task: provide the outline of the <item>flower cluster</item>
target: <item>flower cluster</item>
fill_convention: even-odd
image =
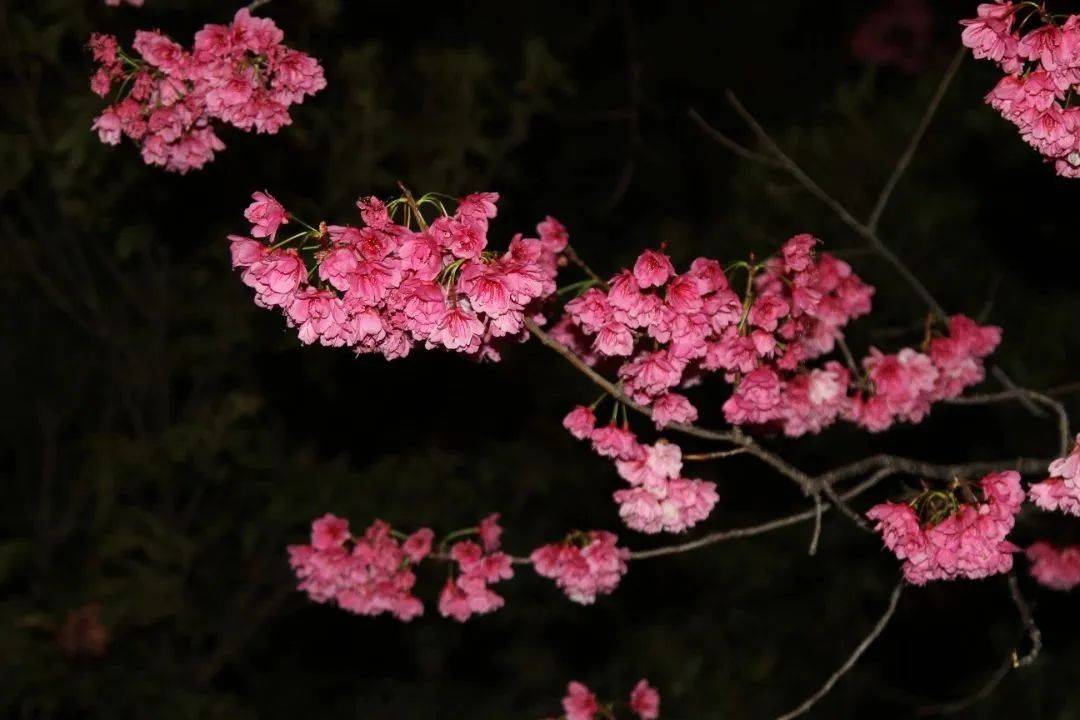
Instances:
[[[616,370],[624,390],[635,402],[655,407],[654,421],[661,427],[669,422],[687,422],[697,418],[697,409],[673,389],[697,382],[703,373],[720,372],[738,388],[723,410],[733,424],[753,424],[785,420],[784,379],[798,375],[803,363],[831,351],[849,320],[869,312],[873,290],[852,273],[850,266],[830,255],[813,253],[818,240],[806,234],[789,239],[778,256],[761,263],[737,262],[728,267],[729,272],[744,270],[748,278],[742,297],[731,286],[719,261],[698,257],[684,274],[678,274],[663,251],[645,250],[630,269],[621,270],[607,285],[607,291],[592,287],[566,305],[566,316],[553,330],[553,334],[588,360],[626,358]],[[803,411],[829,415],[829,398]]]
[[[317,603],[333,602],[346,611],[371,616],[389,613],[401,621],[409,621],[423,613],[423,605],[411,592],[416,580],[412,567],[422,561],[430,552],[434,533],[426,527],[400,541],[386,523],[377,520],[359,537],[351,536],[347,520],[328,514],[313,522],[310,545],[293,545],[288,548],[290,563],[300,580],[299,588]]]
[[[958,396],[967,388],[982,381],[985,374],[983,359],[995,350],[1001,339],[1001,328],[994,326],[981,326],[965,316],[955,315],[949,319],[947,335],[929,338],[924,345],[925,353],[907,347],[896,353],[885,355],[874,347],[863,361],[868,387],[867,391],[857,393],[851,405],[850,414],[861,426],[874,432],[886,429],[898,421],[918,423],[928,414],[933,403]]]
[[[1048,468],[1050,477],[1042,482],[1031,484],[1029,491],[1031,499],[1039,508],[1050,511],[1056,510],[1080,517],[1080,435],[1078,435],[1074,446],[1069,454],[1052,462]]]
[[[594,452],[615,462],[617,473],[632,487],[618,490],[613,494],[621,516],[628,527],[646,533],[683,532],[709,516],[718,499],[714,483],[681,477],[682,455],[680,446],[662,439],[652,445],[641,444],[627,426],[613,423],[597,428],[595,415],[591,407],[577,406],[563,420],[564,427],[578,439],[589,439]]]
[[[498,524],[498,514],[492,514],[482,520],[479,527],[480,543],[470,540],[457,541],[450,547],[449,556],[456,565],[456,574],[447,579],[439,598],[439,610],[441,615],[463,622],[472,616],[493,612],[504,606],[504,599],[490,589],[489,585],[513,577],[510,556],[498,551],[502,529]]]
[[[363,226],[321,224],[276,243],[277,230],[293,217],[269,194],[256,193],[244,216],[251,222],[250,237],[230,236],[233,266],[243,270],[242,281],[255,290],[256,305],[280,308],[302,342],[352,348],[358,353],[380,352],[388,359],[404,358],[418,341],[428,349],[439,347],[493,360],[500,360],[499,346],[508,341],[528,337],[524,325],[527,316],[543,321],[536,313],[541,300],[554,292],[559,255],[568,242],[565,228],[550,216],[537,226],[538,239],[515,235],[505,253],[486,250],[489,220],[496,216],[498,193],[477,193],[461,198],[453,216],[447,213],[441,200],[430,194],[414,201],[410,195],[386,204],[374,197],[358,200]],[[394,222],[393,217],[399,210],[418,223],[416,228]],[[439,215],[428,225],[420,211],[425,205],[435,208]]]
[[[573,680],[567,687],[567,693],[562,702],[565,720],[593,720],[597,718],[607,718],[614,720],[614,703],[601,704],[594,693],[586,685]],[[641,679],[632,689],[627,704],[630,711],[640,720],[655,720],[659,719],[660,696],[657,690],[649,684],[646,679]]]
[[[573,533],[564,542],[545,545],[533,551],[530,558],[537,573],[544,577],[553,579],[572,601],[585,605],[592,604],[598,595],[609,594],[614,590],[627,570],[628,550],[617,546],[617,536],[609,532],[599,531],[590,531],[583,533]]]
[[[975,487],[958,480],[947,490],[925,491],[908,503],[885,503],[874,506],[866,515],[877,522],[876,529],[882,534],[885,545],[903,562],[904,577],[912,584],[922,585],[929,581],[962,578],[978,579],[1011,570],[1013,553],[1020,549],[1006,540],[1025,497],[1018,472],[1008,471],[986,475]],[[983,496],[981,503],[975,496],[974,490],[980,491]],[[966,503],[957,499],[957,492],[963,493]]]
[[[229,25],[206,24],[195,36],[192,48],[188,50],[158,31],[136,31],[132,56],[122,51],[113,35],[92,34],[89,45],[98,67],[91,80],[92,91],[104,98],[118,85],[118,98],[94,120],[93,126],[103,143],[117,145],[125,135],[139,147],[145,163],[181,173],[202,167],[224,148],[211,122],[217,120],[244,130],[272,134],[291,122],[288,108],[326,87],[322,66],[313,57],[282,45],[284,34],[270,19],[254,17],[242,7]]]
[[[1072,104],[1072,98],[1080,83],[1080,15],[1061,16],[1048,13],[1044,4],[1000,1],[978,5],[976,18],[961,20],[963,44],[972,49],[974,57],[996,62],[1005,74],[986,98],[987,103],[1016,125],[1023,139],[1054,164],[1057,174],[1067,177],[1080,177],[1080,106]],[[1031,28],[1022,34],[1022,28]]]
[[[1026,551],[1026,556],[1031,563],[1030,574],[1041,584],[1055,590],[1070,590],[1080,585],[1080,546],[1058,548],[1045,542],[1035,542]]]

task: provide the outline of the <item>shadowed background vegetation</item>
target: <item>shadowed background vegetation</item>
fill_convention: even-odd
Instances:
[[[131,145],[103,147],[88,127],[103,103],[89,91],[88,33],[113,32],[127,45],[136,27],[157,27],[185,43],[205,22],[226,22],[235,8],[220,2],[148,0],[142,10],[60,0],[0,3],[0,193],[1,393],[5,400],[0,458],[0,715],[15,718],[535,718],[556,713],[567,680],[580,678],[606,697],[620,697],[643,675],[662,691],[664,718],[763,718],[791,708],[818,687],[883,612],[898,566],[876,540],[829,516],[817,557],[807,557],[808,525],[633,566],[615,595],[581,608],[526,569],[504,586],[507,608],[461,626],[436,616],[442,568],[421,569],[419,591],[429,611],[416,623],[360,618],[309,602],[294,590],[283,547],[304,538],[311,518],[332,509],[362,527],[373,518],[449,531],[501,510],[507,546],[518,555],[575,527],[621,530],[610,494],[620,483],[611,467],[568,437],[558,422],[572,404],[596,397],[583,378],[535,342],[512,349],[500,365],[476,365],[452,354],[418,352],[398,363],[299,345],[277,315],[257,309],[229,265],[225,234],[245,229],[241,214],[253,190],[268,189],[302,217],[349,221],[359,194],[392,195],[399,179],[421,192],[496,190],[504,196],[491,235],[497,247],[550,212],[568,225],[575,248],[604,274],[630,261],[642,248],[664,243],[679,265],[702,253],[727,261],[772,251],[795,232],[813,232],[878,288],[875,314],[851,328],[854,349],[918,342],[925,308],[857,236],[783,174],[729,155],[686,117],[691,106],[730,136],[753,143],[722,95],[730,87],[816,180],[861,214],[868,212],[959,42],[958,18],[974,14],[974,1],[938,3],[907,70],[853,56],[851,39],[879,2],[667,3],[459,3],[444,7],[336,0],[276,0],[260,10],[282,25],[289,43],[322,59],[330,86],[293,111],[294,125],[269,138],[225,130],[228,149],[204,170],[181,178],[144,165]],[[995,68],[967,60],[884,217],[881,234],[947,307],[1006,327],[997,361],[1018,383],[1041,390],[1080,379],[1075,207],[1080,183],[1057,178],[981,100],[997,78]],[[1022,640],[1004,578],[910,589],[886,633],[810,717],[912,717],[917,707],[974,693]],[[945,462],[1054,453],[1053,421],[1004,406],[939,408],[926,423],[878,437],[839,427],[799,442],[768,441],[801,466],[816,471],[881,450]],[[1035,666],[1009,674],[993,695],[958,714],[961,718],[1080,718],[1075,595],[1044,592],[1024,579],[1047,645]],[[701,531],[752,524],[804,507],[805,501],[791,484],[754,460],[734,458],[701,470],[720,485],[721,503]],[[1017,541],[1080,542],[1080,524],[1027,510],[1014,533]],[[724,385],[716,381],[698,391],[703,424],[720,424]],[[625,545],[640,549],[662,542],[621,529]],[[874,492],[875,501],[902,490],[896,479]]]

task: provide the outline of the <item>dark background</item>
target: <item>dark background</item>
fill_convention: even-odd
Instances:
[[[102,102],[88,90],[90,31],[113,32],[128,46],[135,28],[156,26],[185,44],[203,23],[229,21],[231,4],[149,0],[141,11],[93,2],[0,2],[3,119],[0,125],[0,242],[2,443],[0,450],[0,715],[16,718],[535,718],[556,713],[567,681],[580,678],[606,697],[622,697],[641,675],[662,690],[664,718],[763,718],[790,709],[819,686],[882,614],[899,569],[877,541],[829,515],[817,557],[807,557],[809,525],[633,566],[616,593],[591,607],[576,606],[526,568],[500,588],[508,607],[462,626],[437,617],[438,565],[419,574],[427,615],[412,624],[357,617],[309,602],[294,589],[283,548],[304,538],[311,518],[329,509],[362,527],[377,516],[403,528],[457,529],[496,509],[503,513],[508,548],[519,555],[574,528],[612,528],[634,549],[668,541],[621,529],[610,494],[620,484],[611,466],[568,437],[558,422],[571,406],[596,396],[585,380],[535,342],[512,350],[500,365],[477,365],[452,354],[419,351],[399,362],[298,345],[278,315],[258,310],[229,266],[225,234],[246,229],[241,214],[253,189],[268,189],[302,217],[352,222],[357,195],[391,195],[399,178],[419,191],[497,190],[504,196],[491,235],[496,246],[550,213],[566,222],[576,248],[605,274],[663,241],[679,265],[702,253],[725,261],[771,251],[794,232],[814,232],[878,288],[874,314],[851,329],[854,350],[918,342],[924,307],[880,260],[861,251],[860,240],[786,176],[732,157],[687,119],[691,105],[731,136],[753,144],[721,93],[731,87],[810,174],[859,214],[867,213],[960,41],[957,19],[974,14],[975,2],[936,2],[909,67],[873,63],[852,53],[852,35],[883,2],[454,3],[435,5],[324,0],[275,0],[260,11],[279,22],[290,44],[322,59],[330,86],[293,111],[294,125],[271,138],[223,130],[228,149],[204,170],[181,178],[144,165],[130,143],[106,148],[88,129]],[[1006,327],[996,362],[1026,387],[1045,389],[1078,379],[1077,181],[1059,179],[982,100],[999,73],[968,59],[883,219],[882,234],[947,307]],[[917,707],[976,692],[1021,640],[1004,577],[908,590],[889,629],[811,717],[912,717]],[[938,408],[924,424],[873,437],[842,427],[799,441],[770,441],[784,455],[812,472],[880,450],[947,462],[1054,453],[1053,422],[1004,406]],[[960,717],[1080,718],[1080,647],[1075,632],[1077,596],[1037,589],[1017,560],[1047,646],[1035,666],[1009,674],[996,692]],[[753,460],[735,458],[700,470],[718,483],[722,502],[700,531],[753,524],[804,507],[794,486]],[[1018,541],[1080,542],[1077,522],[1026,510],[1013,536]],[[63,641],[69,611],[97,603],[108,638],[100,653]],[[705,424],[719,424],[724,385],[714,382],[695,394]],[[896,478],[857,504],[862,509],[903,489]]]

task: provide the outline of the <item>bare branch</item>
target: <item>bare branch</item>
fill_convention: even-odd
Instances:
[[[1010,594],[1020,616],[1022,627],[1029,639],[1031,646],[1028,652],[1021,656],[1015,650],[1012,654],[1012,664],[1014,668],[1028,667],[1035,662],[1041,652],[1042,646],[1042,637],[1041,632],[1034,621],[1030,605],[1021,593],[1018,580],[1014,571],[1008,578]]]
[[[992,694],[1012,669],[1012,658],[1008,657],[994,672],[983,686],[973,694],[955,701],[933,705],[924,706],[917,709],[916,714],[920,716],[942,715],[955,713],[967,709]]]
[[[689,542],[630,553],[632,561],[677,554],[690,551],[728,540],[756,536],[813,519],[817,513],[816,508],[754,526],[714,532]],[[844,502],[859,496],[876,485],[885,475],[878,473],[839,496]],[[829,512],[829,507],[822,507],[822,514]]]
[[[609,285],[583,260],[568,243],[563,252],[569,261],[576,265],[601,287],[606,291]]]
[[[1068,416],[1063,404],[1044,394],[1014,385],[1013,389],[993,393],[979,394],[953,398],[945,401],[951,404],[960,405],[972,405],[989,404],[998,402],[1027,400],[1042,404],[1056,413],[1059,435],[1059,456],[1067,455],[1072,444]]]
[[[832,689],[842,676],[848,672],[876,639],[881,635],[896,610],[904,585],[900,581],[893,591],[887,608],[885,612],[871,631],[855,649],[847,659],[833,674],[818,691],[793,710],[778,717],[777,720],[790,720],[805,713]]]
[[[872,232],[875,232],[892,193],[909,165],[942,100],[968,51],[967,47],[961,47],[951,61],[905,150],[898,160],[896,166],[883,187],[865,226]]]
[[[773,158],[749,149],[729,138],[711,125],[693,108],[688,108],[688,115],[699,127],[706,134],[716,142],[722,145],[733,153],[745,159],[773,167],[781,167],[780,163]]]
[[[686,454],[682,456],[683,461],[705,461],[725,458],[747,453],[747,448],[740,447],[730,450],[702,453]]]
[[[808,552],[810,556],[816,555],[821,534],[822,524],[823,506],[819,492],[812,495],[815,504],[814,513],[814,527]]]
[[[841,203],[830,195],[805,173],[779,146],[768,133],[746,109],[731,91],[727,91],[726,96],[733,108],[750,128],[761,142],[787,172],[807,190],[833,211],[840,219],[870,244],[877,254],[889,262],[922,299],[931,310],[940,317],[945,318],[946,314],[943,308],[913,272],[887,247],[874,230],[860,221]]]

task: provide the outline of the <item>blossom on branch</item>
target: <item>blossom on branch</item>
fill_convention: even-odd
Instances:
[[[988,104],[1017,126],[1022,138],[1054,165],[1056,172],[1063,177],[1080,178],[1080,108],[1072,100],[1080,85],[1080,15],[1055,15],[1035,3],[999,2],[979,4],[976,18],[963,20],[962,42],[977,59],[987,59],[998,64],[1005,74],[985,99]],[[1023,28],[1030,28],[1022,35]]]
[[[317,59],[283,45],[284,34],[271,19],[254,17],[246,8],[239,9],[230,25],[207,24],[197,33],[189,50],[158,31],[137,30],[130,55],[121,50],[114,36],[92,33],[88,47],[99,66],[91,80],[92,91],[104,98],[117,86],[113,102],[94,120],[93,127],[103,143],[117,145],[125,135],[139,147],[145,163],[181,173],[201,168],[225,147],[216,134],[213,120],[244,130],[272,134],[292,121],[288,108],[327,86],[322,68]]]
[[[1076,516],[1080,516],[1080,436],[1079,434],[1070,453],[1064,457],[1057,459],[1049,465],[1049,478],[1041,482],[1032,484],[1029,491],[1032,501],[1042,509],[1050,511],[1059,511]]]
[[[404,358],[418,342],[428,349],[439,347],[483,359],[499,361],[504,344],[526,339],[525,318],[541,319],[540,304],[554,292],[559,255],[566,246],[566,229],[550,216],[537,226],[538,239],[515,235],[504,253],[488,249],[488,221],[496,216],[498,194],[478,193],[461,198],[456,213],[447,215],[442,201],[432,194],[417,201],[401,198],[388,205],[374,197],[358,200],[362,225],[313,225],[278,243],[276,234],[292,217],[270,194],[256,191],[244,217],[251,223],[250,237],[230,235],[234,268],[242,269],[242,281],[255,291],[255,304],[281,310],[304,344],[351,348],[359,354],[379,352],[387,359]],[[436,209],[439,215],[428,225],[419,206]],[[396,222],[390,213],[405,215],[404,224]]]
[[[976,485],[958,481],[945,490],[927,490],[906,503],[887,502],[874,506],[865,516],[877,522],[876,528],[882,535],[885,545],[902,561],[904,577],[917,586],[930,581],[963,578],[977,579],[1009,571],[1012,567],[1012,554],[1020,549],[1006,540],[1025,497],[1020,484],[1020,474],[1014,471],[988,474]],[[977,490],[983,497],[981,501],[974,496]]]

